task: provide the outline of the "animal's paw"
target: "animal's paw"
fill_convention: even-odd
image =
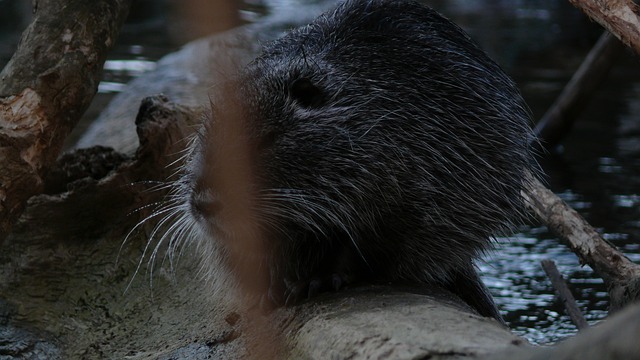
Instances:
[[[319,277],[312,277],[308,279],[299,279],[294,281],[289,279],[284,279],[281,286],[276,286],[272,285],[269,289],[267,296],[269,302],[276,306],[291,306],[313,297],[321,293],[331,291],[338,291],[342,289],[352,282],[352,278],[343,273],[334,273],[330,275]]]
[[[321,293],[331,291],[338,291],[347,286],[350,281],[349,277],[345,274],[341,273],[335,273],[328,276],[320,277],[315,277],[308,279],[303,279],[295,281],[291,281],[287,279],[284,280],[285,287],[284,296],[284,305],[289,306],[294,305],[300,302],[313,297]]]

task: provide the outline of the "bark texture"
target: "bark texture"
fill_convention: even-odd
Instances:
[[[175,163],[203,110],[177,105],[160,96],[145,98],[136,117],[139,99],[148,95],[132,89],[121,96],[134,100],[120,102],[120,111],[138,133],[140,146],[123,144],[135,150],[125,155],[105,147],[94,147],[63,157],[42,183],[47,192],[32,198],[14,231],[0,247],[0,355],[9,359],[39,356],[54,359],[224,359],[273,357],[299,359],[347,358],[512,359],[569,358],[594,359],[639,359],[640,307],[631,307],[598,327],[560,345],[543,349],[530,346],[494,321],[477,316],[454,297],[437,289],[412,290],[370,286],[322,296],[294,308],[280,309],[267,315],[237,308],[225,292],[215,292],[199,272],[197,246],[187,246],[173,257],[164,256],[165,245],[152,238],[154,220],[146,221],[127,237],[130,229],[153,212],[154,204],[162,201],[163,193],[152,189],[171,180]],[[215,51],[214,42],[201,42],[203,52],[192,52],[198,59],[188,61],[189,46],[172,64],[177,67],[200,63]],[[175,88],[177,81],[163,73],[140,78],[138,89],[149,90],[142,85]],[[204,83],[185,75],[180,89],[188,96]],[[148,255],[157,245],[160,253],[153,261]],[[541,190],[530,201],[535,204],[545,192]]]
[[[640,14],[640,10],[636,4],[631,0],[568,0],[574,5],[613,34],[626,45],[633,49],[636,53],[640,54],[640,17],[637,15]]]
[[[98,0],[94,1],[78,0],[67,1],[55,0],[43,0],[34,3],[36,15],[32,23],[24,32],[19,47],[0,75],[0,242],[8,235],[13,224],[22,212],[28,198],[42,191],[44,182],[43,178],[58,156],[64,140],[88,106],[96,92],[106,55],[115,42],[119,30],[126,17],[131,0]]]

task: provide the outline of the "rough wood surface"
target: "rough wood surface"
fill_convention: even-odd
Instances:
[[[639,18],[640,11],[637,5],[631,0],[568,0],[574,5],[613,34],[625,44],[633,49],[636,53],[640,54],[640,16]]]
[[[589,326],[584,316],[578,307],[576,302],[565,280],[555,264],[554,260],[546,259],[541,261],[541,264],[545,272],[549,278],[556,292],[563,304],[574,325],[580,330],[590,327]]]
[[[53,359],[213,359],[263,358],[275,348],[283,358],[302,359],[346,358],[517,359],[559,358],[568,360],[574,353],[585,359],[613,358],[618,354],[625,359],[638,359],[640,342],[635,341],[640,333],[640,308],[631,308],[597,328],[558,346],[543,349],[529,346],[495,322],[475,316],[456,299],[432,289],[419,293],[381,287],[364,287],[322,296],[295,308],[281,309],[268,315],[257,315],[237,309],[225,293],[213,293],[199,272],[197,247],[186,247],[179,258],[158,257],[152,264],[143,256],[153,224],[143,225],[123,243],[126,233],[153,208],[145,206],[160,200],[163,193],[148,190],[156,184],[168,180],[173,169],[166,166],[175,160],[201,111],[172,104],[163,96],[145,99],[137,121],[140,146],[130,154],[119,154],[105,147],[83,150],[63,159],[47,181],[48,193],[33,197],[11,236],[0,247],[0,355],[13,359],[37,356]],[[135,106],[119,110],[133,123],[141,95],[133,91],[122,95],[138,99]],[[268,347],[266,352],[252,345],[255,341]],[[188,95],[189,83],[180,88]]]
[[[502,353],[487,356],[485,360],[546,360],[550,359],[557,360],[635,360],[640,359],[640,343],[638,339],[640,335],[640,305],[635,304],[614,315],[603,322],[581,332],[576,336],[553,346],[541,347],[533,349],[519,349],[514,351],[508,350]]]
[[[610,310],[618,310],[631,302],[637,302],[640,298],[640,265],[634,263],[607,241],[573,209],[557,196],[538,181],[532,179],[529,191],[528,203],[532,211],[579,257],[581,264],[588,264],[603,280],[609,289],[610,297]]]
[[[144,226],[122,243],[130,229],[151,210],[143,205],[155,203],[163,197],[162,191],[151,191],[158,182],[166,181],[175,170],[170,165],[179,157],[184,138],[188,136],[201,115],[198,110],[192,110],[170,103],[163,96],[144,100],[138,119],[138,130],[141,146],[133,157],[122,156],[107,148],[89,148],[63,157],[47,180],[49,192],[31,198],[26,209],[0,251],[0,313],[5,314],[1,328],[11,329],[11,333],[4,339],[3,346],[14,345],[9,352],[0,354],[23,359],[35,345],[49,351],[47,358],[74,359],[132,358],[137,359],[173,357],[195,359],[202,353],[207,341],[224,340],[229,327],[215,311],[225,312],[224,305],[215,297],[200,291],[202,280],[198,275],[197,256],[187,256],[181,261],[170,264],[161,258],[155,263],[147,264],[148,258],[143,255],[148,242],[149,226]],[[24,337],[30,341],[23,351],[19,349]],[[171,355],[178,351],[189,356]],[[215,350],[225,349],[221,343]]]
[[[56,0],[43,0],[37,2],[35,19],[24,32],[17,51],[0,74],[0,244],[10,231],[12,225],[23,211],[27,199],[43,190],[43,177],[59,155],[64,140],[88,106],[96,91],[107,52],[113,46],[120,28],[127,14],[131,0],[66,1]]]
[[[514,351],[532,347],[526,341],[512,334],[495,320],[476,315],[452,295],[433,288],[422,294],[382,287],[364,287],[324,298],[301,307],[284,333],[291,348],[290,358],[317,359],[471,359],[507,351]]]

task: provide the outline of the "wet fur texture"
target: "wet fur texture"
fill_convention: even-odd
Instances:
[[[210,179],[228,171],[221,165],[221,158],[233,158],[235,139],[246,142],[251,175],[244,189],[250,194],[251,221],[260,229],[264,253],[251,255],[268,274],[269,299],[277,303],[292,303],[323,290],[341,287],[353,281],[392,282],[424,286],[437,285],[453,291],[482,315],[501,318],[490,295],[479,279],[473,261],[491,246],[491,239],[521,220],[526,173],[532,169],[531,134],[527,109],[514,83],[461,29],[431,9],[409,0],[349,0],[305,26],[266,46],[262,55],[212,96],[212,112],[191,149],[184,176],[175,186],[184,225],[180,229],[180,237],[197,232],[205,264],[211,274],[222,273],[235,235],[226,226],[221,215],[233,200],[220,180]],[[221,141],[233,144],[231,149],[217,153]],[[233,129],[221,124],[233,121]]]

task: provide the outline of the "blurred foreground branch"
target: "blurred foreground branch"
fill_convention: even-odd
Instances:
[[[541,260],[541,265],[550,280],[573,323],[580,330],[588,328],[588,324],[582,313],[578,307],[574,297],[564,279],[557,268],[554,261],[549,259]]]

